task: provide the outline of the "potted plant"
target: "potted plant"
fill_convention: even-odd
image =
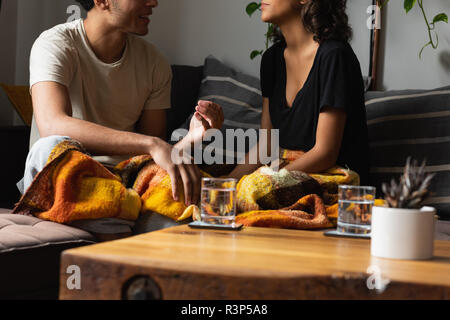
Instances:
[[[397,259],[407,259],[411,260],[420,259],[430,259],[433,255],[434,233],[434,228],[436,217],[436,210],[432,207],[422,206],[423,202],[430,194],[429,187],[434,174],[427,174],[425,171],[425,160],[419,168],[416,160],[412,161],[408,158],[403,174],[398,183],[393,178],[390,184],[383,183],[382,188],[387,206],[383,207],[373,207],[372,212],[371,255],[378,257]]]

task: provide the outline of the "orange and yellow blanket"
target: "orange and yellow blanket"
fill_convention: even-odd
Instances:
[[[37,175],[30,186],[14,209],[13,213],[33,215],[39,218],[61,223],[66,223],[78,220],[113,217],[128,220],[136,220],[141,208],[141,201],[137,192],[124,186],[120,177],[112,173],[102,165],[83,152],[82,147],[74,141],[64,141],[56,146],[53,150],[44,169]]]
[[[61,223],[67,223],[78,220],[105,218],[112,217],[135,221],[141,212],[151,211],[166,216],[177,222],[192,218],[199,220],[199,209],[197,205],[185,206],[183,193],[178,201],[173,200],[169,175],[152,161],[151,157],[147,155],[134,157],[119,164],[111,171],[85,153],[81,145],[73,141],[64,141],[54,148],[45,167],[35,178],[33,182],[14,209],[13,213],[33,215],[40,218]],[[312,175],[284,170],[273,174],[266,166],[239,180],[237,188],[237,203],[238,213],[236,221],[247,226],[256,226],[303,229],[314,229],[331,227],[337,216],[337,207],[332,205],[337,201],[337,184],[359,184],[359,178],[356,173],[340,168],[334,168],[322,174]],[[297,152],[285,152],[283,160],[288,161],[299,155]],[[210,176],[206,173],[202,172],[203,176]]]

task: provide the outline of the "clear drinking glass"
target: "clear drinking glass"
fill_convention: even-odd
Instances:
[[[202,178],[201,199],[201,218],[203,222],[214,224],[234,224],[236,212],[236,189],[237,179],[207,178]]]
[[[376,188],[369,186],[361,186],[339,185],[339,196],[338,203],[339,209],[337,225],[337,231],[342,233],[363,234],[370,234],[371,230],[371,222],[372,208],[374,203]]]

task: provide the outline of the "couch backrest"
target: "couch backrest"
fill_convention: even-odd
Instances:
[[[408,156],[419,161],[427,160],[427,171],[436,173],[430,189],[435,193],[426,203],[437,208],[441,219],[450,220],[450,86],[433,90],[415,90],[376,92],[367,92],[366,97],[366,106],[371,156],[371,167],[370,172],[371,182],[380,192],[382,182],[388,182],[393,178],[397,178],[401,175]]]
[[[173,75],[172,84],[171,100],[172,104],[170,109],[167,110],[167,130],[166,136],[169,140],[173,131],[181,126],[193,111],[197,103],[201,81],[203,76],[203,67],[172,65],[172,71]]]

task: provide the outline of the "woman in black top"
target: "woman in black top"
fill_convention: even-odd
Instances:
[[[368,140],[364,99],[364,85],[358,60],[348,42],[352,34],[345,11],[346,7],[346,0],[263,0],[261,8],[263,21],[277,25],[278,41],[264,53],[261,65],[261,83],[263,99],[263,107],[261,129],[279,129],[281,148],[306,151],[305,154],[285,167],[289,170],[297,170],[310,173],[322,172],[336,165],[348,168],[359,173],[362,184],[367,183],[368,167]],[[259,165],[244,164],[237,167],[229,176],[238,178],[255,170]]]

